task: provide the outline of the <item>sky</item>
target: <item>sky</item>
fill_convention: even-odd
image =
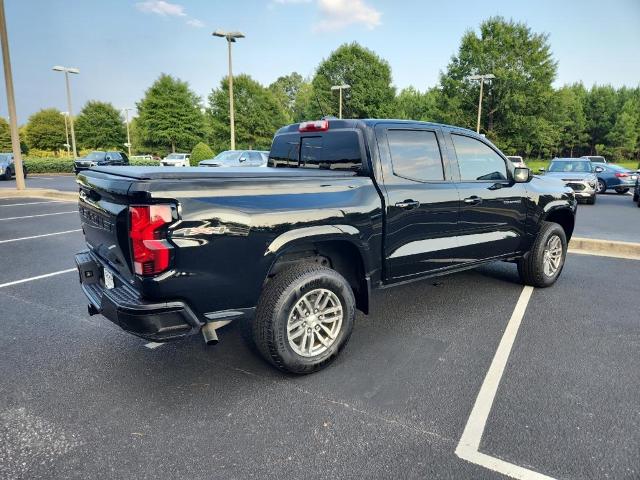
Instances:
[[[468,30],[477,30],[481,22],[491,16],[498,15],[528,24],[534,32],[548,34],[553,54],[559,65],[555,86],[581,81],[588,87],[594,84],[610,84],[616,87],[640,85],[640,0],[578,1],[546,0],[459,0],[447,2],[427,0],[106,0],[5,0],[5,4],[19,123],[24,123],[37,109],[53,107],[67,111],[63,74],[50,70],[55,65],[80,68],[80,74],[71,77],[73,108],[75,115],[89,99],[111,102],[117,108],[134,107],[160,73],[167,73],[187,81],[203,100],[227,73],[226,41],[210,36],[213,30],[241,31],[247,36],[233,45],[234,74],[246,73],[266,86],[282,75],[295,71],[311,78],[317,65],[342,43],[356,41],[386,59],[391,65],[394,85],[400,89],[412,85],[422,91],[437,84],[439,74],[457,51],[463,34]],[[7,116],[4,76],[0,80],[0,115]]]

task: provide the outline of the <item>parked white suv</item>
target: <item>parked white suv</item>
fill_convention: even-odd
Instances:
[[[190,154],[186,153],[171,153],[160,161],[160,166],[185,167],[190,167]]]

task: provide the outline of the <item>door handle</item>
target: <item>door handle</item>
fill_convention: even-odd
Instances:
[[[464,199],[464,203],[471,205],[476,205],[482,203],[482,198],[474,195],[470,197]]]
[[[419,207],[420,203],[419,201],[411,200],[404,200],[406,201],[396,203],[395,206],[399,208],[407,209],[411,209]]]

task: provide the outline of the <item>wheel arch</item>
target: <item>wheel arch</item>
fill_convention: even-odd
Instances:
[[[349,283],[354,293],[357,308],[367,315],[369,311],[370,281],[368,273],[370,269],[370,262],[367,249],[360,239],[360,233],[358,229],[352,226],[344,225],[324,225],[326,226],[306,227],[286,232],[275,239],[269,246],[266,253],[274,256],[264,282],[266,282],[280,271],[293,264],[304,262],[313,262],[329,266],[342,275]]]
[[[572,236],[575,226],[575,214],[569,207],[559,207],[548,211],[542,219],[544,221],[556,223],[560,225],[564,231],[568,243]]]

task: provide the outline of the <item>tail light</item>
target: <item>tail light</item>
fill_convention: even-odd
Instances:
[[[624,178],[630,176],[626,173],[615,173],[615,176],[619,178]]]
[[[316,121],[311,121],[303,122],[299,124],[299,132],[310,132],[325,131],[329,129],[329,124],[328,120],[318,120]]]
[[[142,206],[129,206],[129,235],[131,242],[131,248],[135,273],[144,276],[155,275],[168,269],[170,264],[172,246],[166,239],[166,226],[172,222],[172,209],[170,205],[146,205]]]

